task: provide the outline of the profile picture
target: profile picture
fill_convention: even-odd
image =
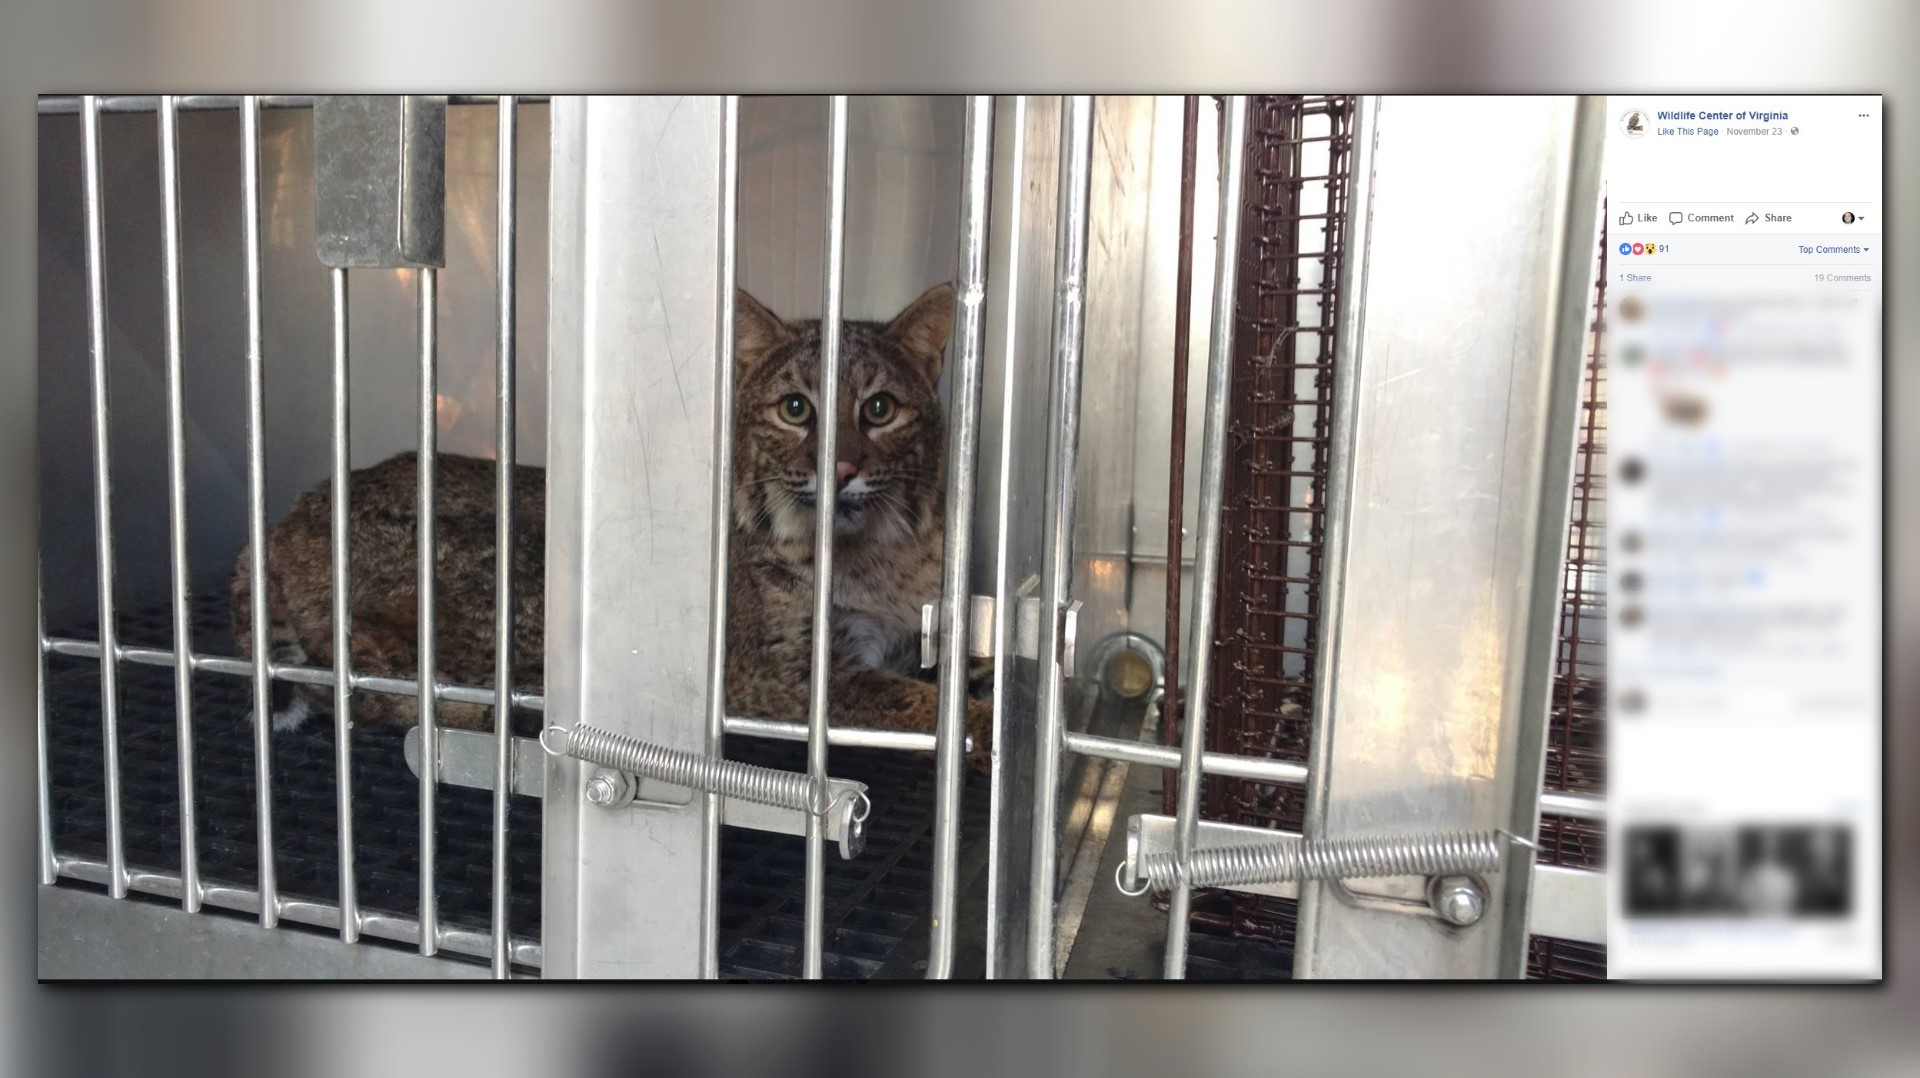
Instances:
[[[1698,427],[1705,424],[1709,409],[1707,400],[1700,395],[1679,391],[1670,391],[1661,398],[1662,413],[1670,424],[1685,427]]]
[[[1844,224],[1851,224],[1855,222],[1856,218],[1855,214],[1851,211],[1847,211],[1842,214],[1841,219]]]
[[[1649,129],[1649,120],[1644,110],[1634,109],[1628,111],[1622,115],[1620,123],[1622,132],[1629,137],[1637,138],[1645,135]]]
[[[1630,295],[1625,297],[1620,301],[1619,308],[1620,317],[1625,321],[1630,323],[1640,321],[1645,312],[1644,303],[1638,296]]]

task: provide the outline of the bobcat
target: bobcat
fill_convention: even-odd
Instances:
[[[954,313],[954,291],[944,283],[925,292],[889,323],[843,322],[841,394],[833,409],[838,448],[833,603],[832,719],[838,725],[932,732],[936,723],[936,688],[917,671],[919,608],[938,598],[943,541],[944,425],[936,388]],[[785,322],[742,290],[736,301],[735,457],[728,626],[728,712],[805,722],[809,699],[820,328],[818,321]],[[405,453],[351,474],[349,520],[352,665],[361,674],[414,678],[417,640],[416,543],[417,454]],[[443,682],[491,684],[494,658],[494,463],[474,458],[436,456],[437,675]],[[272,655],[276,662],[332,665],[329,483],[301,496],[268,537],[267,581]],[[525,465],[515,467],[515,680],[525,690],[543,684],[545,472]],[[276,683],[273,728],[296,728],[330,697],[326,687]],[[418,720],[414,697],[362,691],[354,699],[354,718],[367,723],[410,725]],[[240,653],[251,656],[248,553],[242,550],[232,575],[232,610]],[[982,700],[968,700],[969,764],[983,770],[988,759],[992,709]],[[494,723],[488,706],[442,700],[436,714],[445,727],[486,730]]]

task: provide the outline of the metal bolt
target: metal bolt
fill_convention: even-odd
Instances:
[[[619,784],[609,772],[601,771],[592,776],[585,788],[585,798],[591,804],[601,807],[608,807],[614,804],[619,794]]]
[[[1485,913],[1486,897],[1479,883],[1468,876],[1449,876],[1437,879],[1430,892],[1430,905],[1440,918],[1453,925],[1465,927],[1477,923]]]

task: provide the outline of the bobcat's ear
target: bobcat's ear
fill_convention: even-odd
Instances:
[[[930,382],[937,381],[942,369],[945,349],[951,332],[955,314],[955,291],[951,283],[941,283],[929,289],[910,304],[887,327],[887,335],[923,365]]]
[[[736,289],[734,323],[736,364],[740,365],[759,359],[773,348],[789,339],[793,334],[783,321],[743,289]]]

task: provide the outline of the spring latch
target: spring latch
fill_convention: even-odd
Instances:
[[[822,817],[844,814],[842,833],[857,834],[870,813],[871,803],[862,785],[815,778],[807,774],[773,769],[669,747],[579,723],[570,729],[551,725],[542,730],[538,743],[551,756],[572,758],[604,767],[619,773],[719,794],[727,798]],[[843,855],[852,856],[858,845],[843,841]],[[589,800],[612,807],[614,801],[593,798],[589,789]]]
[[[1272,842],[1220,845],[1193,850],[1184,871],[1176,850],[1137,851],[1116,867],[1115,887],[1130,897],[1170,889],[1182,882],[1194,887],[1245,887],[1307,881],[1331,881],[1342,897],[1355,897],[1345,887],[1346,880],[1421,875],[1445,892],[1430,895],[1433,910],[1456,925],[1478,920],[1478,908],[1469,916],[1457,909],[1464,896],[1485,900],[1477,884],[1468,885],[1467,877],[1495,872],[1502,864],[1507,843],[1532,844],[1501,829],[1337,839],[1309,839],[1292,836]]]

